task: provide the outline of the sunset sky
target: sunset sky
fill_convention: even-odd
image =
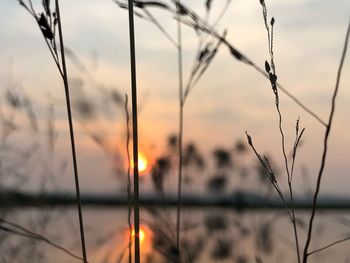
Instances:
[[[245,140],[245,130],[253,137],[257,149],[272,156],[276,163],[283,164],[274,98],[269,82],[253,69],[235,60],[223,45],[210,67],[190,94],[185,106],[185,142],[194,141],[202,151],[209,153],[214,147],[223,146],[231,147],[239,139]],[[348,0],[327,1],[321,0],[267,0],[268,16],[275,16],[274,46],[276,69],[279,81],[294,95],[326,121],[328,117],[331,98],[349,16],[350,4]],[[70,154],[65,117],[64,96],[61,80],[33,18],[14,0],[0,0],[0,75],[1,109],[8,110],[3,98],[6,89],[21,85],[26,93],[32,98],[42,132],[38,136],[31,133],[26,122],[20,124],[25,130],[11,142],[24,146],[32,140],[44,141],[49,97],[54,104],[56,113],[56,125],[58,133],[54,169],[59,169],[61,161]],[[65,45],[75,52],[97,82],[106,87],[115,88],[120,94],[129,93],[130,77],[127,12],[119,7],[111,0],[61,0],[61,7]],[[178,119],[177,53],[175,48],[154,25],[136,17],[136,41],[138,88],[140,108],[140,148],[150,163],[163,151],[169,134],[177,133]],[[112,147],[117,146],[124,155],[125,129],[125,117],[122,108],[105,109],[100,106],[97,121],[82,124],[78,117],[75,124],[77,140],[82,191],[87,192],[112,191],[117,188],[117,178],[112,175],[111,159],[86,135],[87,131],[106,134]],[[350,64],[348,55],[344,66],[330,142],[329,155],[321,190],[328,193],[348,194],[350,182],[350,107]],[[221,32],[227,29],[227,39],[262,68],[269,58],[266,31],[263,23],[262,12],[259,1],[233,0],[217,29]],[[287,149],[291,149],[294,139],[296,119],[300,116],[301,126],[306,128],[303,145],[300,150],[296,168],[295,183],[296,192],[302,188],[301,167],[307,167],[311,180],[315,180],[319,165],[324,127],[287,97],[281,93],[281,108],[284,120],[283,125],[287,138]],[[198,39],[193,29],[183,26],[184,79],[188,80]],[[99,93],[71,62],[68,63],[68,73],[70,78],[84,78],[84,94],[97,105],[103,106]],[[176,22],[167,12],[150,10],[172,37],[176,39]],[[69,169],[56,180],[60,189],[73,190],[73,179]],[[204,1],[189,0],[185,3],[204,17]],[[225,1],[213,1],[214,8],[209,21],[215,20]],[[76,82],[72,81],[72,96],[80,96]],[[31,178],[30,188],[36,188],[40,179]],[[37,10],[41,10],[40,1],[34,1]]]

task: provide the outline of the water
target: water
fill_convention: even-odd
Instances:
[[[184,262],[256,262],[254,258],[259,257],[265,262],[296,262],[294,238],[291,225],[284,211],[237,211],[230,209],[209,209],[185,208],[182,214],[182,228],[181,237],[183,245],[182,252]],[[127,208],[101,208],[89,207],[84,210],[85,227],[88,253],[90,262],[99,263],[128,262],[128,247],[129,233]],[[56,244],[60,245],[76,255],[80,255],[80,237],[78,229],[77,213],[74,208],[36,208],[1,210],[2,218],[18,224],[33,232],[43,235]],[[141,227],[142,231],[141,240],[142,262],[171,262],[172,249],[176,242],[175,223],[175,209],[166,209],[143,209],[141,213]],[[0,262],[42,262],[59,263],[78,262],[80,261],[44,242],[2,231],[0,237]],[[311,247],[311,251],[344,237],[350,230],[350,212],[323,211],[317,214]],[[350,258],[349,241],[310,256],[310,262],[347,262]],[[302,246],[305,239],[307,212],[296,212],[299,219],[298,230]]]

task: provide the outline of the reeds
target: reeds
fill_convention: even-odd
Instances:
[[[180,16],[181,9],[181,5],[180,0],[176,0],[177,28],[177,44],[178,66],[178,74],[179,96],[179,119],[178,142],[178,191],[177,189],[178,197],[177,213],[176,224],[176,243],[177,251],[180,256],[180,243],[181,237],[180,238],[181,215],[181,209],[182,189],[182,185],[183,151],[183,115],[184,105],[183,84],[182,49],[182,42],[181,19],[181,14]]]
[[[180,4],[182,17],[180,21],[183,24],[193,29],[198,33],[206,34],[216,39],[227,48],[234,59],[247,65],[269,80],[269,76],[263,68],[261,67],[247,55],[245,54],[238,48],[228,40],[227,40],[225,35],[219,33],[216,27],[221,18],[226,11],[230,0],[227,0],[224,8],[217,20],[212,25],[206,18],[203,18],[190,8],[183,3]],[[177,47],[176,41],[174,41],[168,32],[167,32],[150,12],[148,8],[167,10],[173,18],[178,19],[176,6],[174,9],[163,1],[151,1],[147,2],[141,1],[135,1],[135,5],[141,12],[135,11],[135,15],[152,23],[166,36],[175,47]],[[298,105],[302,109],[322,125],[326,127],[326,122],[317,114],[289,91],[280,83],[276,80],[276,85],[278,89]],[[115,0],[113,1],[122,8],[127,8],[125,1]],[[212,0],[205,1],[208,15],[211,8]],[[172,0],[173,4],[176,0]]]
[[[318,173],[316,186],[313,197],[313,205],[311,215],[309,220],[307,236],[304,248],[302,262],[305,263],[308,261],[308,257],[315,252],[311,253],[309,252],[309,248],[312,237],[313,224],[315,217],[317,206],[318,197],[320,189],[324,169],[326,162],[327,155],[328,149],[328,141],[332,126],[333,120],[336,104],[336,100],[339,88],[342,71],[347,51],[349,37],[350,31],[350,20],[347,29],[344,45],[338,69],[337,74],[335,86],[333,93],[332,98],[330,113],[327,124],[324,137],[323,144],[323,148],[320,167]],[[348,240],[348,238],[334,242],[330,245],[322,249],[322,250],[338,243]]]
[[[59,4],[58,0],[55,1],[55,12],[51,12],[50,0],[46,0],[42,1],[44,12],[37,14],[35,11],[31,0],[28,0],[27,5],[23,0],[19,0],[19,4],[27,10],[35,20],[42,33],[51,55],[52,56],[64,83],[67,113],[71,146],[74,176],[77,199],[77,203],[78,211],[80,234],[82,251],[84,262],[88,263],[85,241],[84,227],[81,203],[77,159],[74,135],[73,120],[71,110],[71,106],[69,90],[68,75],[66,67],[64,48],[63,35]],[[59,51],[58,50],[56,40],[56,31],[58,28],[58,34],[60,46]],[[58,52],[60,52],[61,58],[59,56]]]
[[[270,63],[265,60],[265,70],[269,78],[270,83],[275,99],[275,105],[278,116],[278,127],[281,138],[282,155],[283,155],[285,170],[287,175],[288,189],[289,190],[290,206],[288,205],[276,179],[274,172],[267,157],[265,156],[261,157],[261,156],[254,147],[251,137],[247,134],[248,144],[250,145],[259,161],[264,169],[268,178],[280,197],[286,208],[293,227],[296,251],[297,257],[297,261],[300,263],[300,255],[299,240],[296,219],[294,208],[294,198],[293,194],[292,181],[297,150],[301,138],[305,130],[304,127],[299,134],[299,118],[296,123],[296,137],[292,152],[292,162],[291,169],[289,169],[289,164],[286,152],[285,140],[285,136],[282,125],[282,115],[280,109],[279,89],[278,91],[276,69],[274,61],[273,38],[273,32],[275,21],[274,17],[268,22],[266,5],[264,0],[259,0],[262,8],[264,24],[267,32],[268,44],[268,50],[270,58]]]
[[[296,129],[297,136],[293,151],[293,163],[290,173],[285,147],[285,138],[282,126],[282,117],[279,106],[279,102],[278,89],[279,89],[296,102],[300,106],[314,117],[321,123],[324,123],[319,117],[306,107],[297,99],[282,87],[278,85],[273,56],[273,29],[274,19],[271,20],[271,31],[267,21],[267,10],[264,1],[260,1],[263,7],[264,20],[265,26],[268,32],[268,41],[271,67],[267,61],[265,64],[265,71],[259,68],[256,64],[243,54],[226,40],[226,30],[222,35],[216,32],[216,25],[217,25],[230,2],[227,2],[221,14],[212,26],[208,24],[208,19],[211,6],[211,1],[206,2],[207,17],[203,19],[190,9],[177,0],[173,0],[175,7],[175,12],[166,4],[162,2],[147,2],[137,1],[136,5],[146,16],[142,16],[139,12],[137,15],[152,22],[177,48],[178,60],[179,105],[178,153],[178,201],[176,223],[176,239],[177,249],[180,254],[180,245],[181,207],[182,185],[183,137],[184,105],[190,92],[197,83],[212,61],[216,54],[221,44],[226,45],[234,58],[251,66],[269,79],[275,96],[275,103],[279,118],[279,127],[282,143],[282,150],[285,162],[285,166],[287,173],[289,190],[292,206],[289,210],[289,215],[294,227],[294,231],[298,261],[300,263],[300,257],[298,237],[296,226],[296,221],[293,206],[292,175],[294,171],[294,166],[297,148],[304,130],[299,135],[299,120]],[[190,76],[184,90],[183,85],[181,22],[188,25],[197,31],[203,33],[198,43],[195,57]],[[152,15],[148,10],[147,7],[154,7],[164,9],[174,14],[177,21],[177,41],[173,40],[170,35]],[[275,178],[274,173],[266,157],[259,159],[268,173],[269,178],[282,199],[286,207],[288,206]],[[218,43],[213,47],[211,42],[207,40],[210,36],[218,39]],[[127,7],[122,2],[114,1],[121,7]]]
[[[317,252],[322,251],[339,243],[349,240],[349,236],[310,252],[308,252],[312,236],[313,223],[314,221],[317,207],[317,203],[322,177],[327,155],[328,145],[328,140],[332,125],[340,79],[344,62],[347,49],[350,27],[350,22],[347,31],[343,50],[337,75],[335,87],[332,98],[331,109],[328,121],[327,123],[323,123],[326,127],[323,145],[323,149],[320,167],[318,173],[316,187],[313,196],[313,202],[311,214],[309,221],[306,240],[302,256],[301,254],[299,244],[299,240],[297,228],[296,218],[294,210],[294,202],[292,182],[297,151],[301,139],[304,133],[305,129],[304,127],[300,132],[299,123],[299,117],[296,123],[295,132],[295,140],[292,151],[292,162],[290,170],[285,147],[285,137],[282,125],[282,116],[279,105],[280,105],[277,81],[276,69],[274,61],[273,42],[273,28],[276,20],[272,17],[269,24],[267,18],[267,10],[264,0],[259,0],[263,10],[264,23],[268,36],[268,43],[270,59],[270,63],[265,60],[265,70],[269,79],[275,98],[275,104],[278,115],[278,126],[281,137],[281,145],[288,185],[290,201],[290,206],[288,205],[274,174],[274,172],[266,156],[261,156],[257,151],[253,144],[251,136],[246,132],[248,142],[265,171],[268,178],[278,194],[286,208],[289,217],[293,226],[295,241],[297,258],[298,262],[307,263],[309,256]]]
[[[135,256],[135,263],[140,263],[140,248],[139,227],[140,223],[139,208],[139,182],[138,159],[138,130],[137,107],[137,94],[136,71],[135,42],[134,21],[134,17],[133,0],[128,0],[129,29],[130,51],[131,73],[131,86],[132,108],[132,120],[133,154],[133,159],[134,167],[133,171],[134,177],[134,193],[133,197],[134,211],[134,228],[135,236],[134,234]]]
[[[20,236],[36,240],[42,242],[43,242],[56,249],[57,249],[75,259],[77,259],[82,261],[85,260],[81,257],[75,254],[69,250],[58,244],[54,242],[46,237],[42,235],[29,230],[20,225],[16,223],[11,222],[7,220],[0,218],[0,230]]]
[[[207,30],[202,30],[203,35],[199,39],[195,57],[190,76],[185,86],[184,87],[182,57],[182,25],[188,17],[193,18],[197,17],[198,15],[184,5],[178,0],[171,0],[175,7],[174,10],[168,5],[159,1],[146,2],[140,1],[135,1],[135,6],[144,13],[143,14],[135,12],[136,15],[152,22],[176,48],[177,54],[178,76],[179,117],[177,145],[178,151],[178,184],[177,188],[178,202],[176,218],[176,245],[178,252],[180,251],[181,235],[180,231],[181,225],[181,202],[182,194],[183,160],[183,138],[184,108],[187,97],[203,75],[213,60],[222,42],[222,38],[226,36],[226,31],[220,37],[217,44],[213,46],[210,32]],[[148,11],[148,7],[159,8],[167,10],[171,12],[175,15],[177,23],[177,38],[175,41],[166,30],[161,25],[155,17]],[[232,0],[227,0],[225,5],[220,14],[211,27],[211,31],[217,26],[231,1]],[[121,1],[115,0],[113,1],[122,8],[128,8],[130,17],[130,2],[127,4]],[[206,1],[207,19],[208,19],[211,8],[211,1]]]
[[[294,233],[297,257],[298,262],[300,263],[300,254],[298,233],[297,229],[296,220],[294,209],[294,200],[292,184],[292,179],[294,168],[295,159],[298,146],[301,138],[305,130],[304,127],[299,135],[299,119],[297,120],[296,125],[296,137],[295,142],[293,148],[293,161],[292,167],[290,172],[289,167],[289,163],[287,158],[285,142],[285,136],[282,125],[282,115],[280,109],[276,70],[274,59],[273,40],[273,32],[275,21],[274,17],[271,18],[270,23],[268,23],[267,16],[267,9],[264,0],[259,0],[262,7],[264,23],[267,31],[268,39],[268,46],[270,58],[270,63],[265,60],[265,70],[269,77],[269,79],[275,98],[275,104],[278,115],[278,126],[281,137],[281,145],[285,168],[287,175],[288,186],[291,205],[290,212]]]
[[[63,39],[62,27],[60,13],[59,2],[60,1],[56,0],[56,8],[58,24],[61,55],[61,59],[63,71],[63,77],[65,90],[67,110],[69,125],[69,129],[71,141],[72,154],[74,174],[77,198],[78,211],[80,232],[81,236],[82,249],[84,262],[88,263],[87,254],[85,240],[84,227],[82,211],[81,205],[80,194],[79,182],[78,169],[76,152],[75,145],[74,135],[73,120],[71,110],[69,90],[68,77],[65,60],[64,46]],[[50,3],[47,1],[47,5]]]
[[[131,263],[132,259],[131,247],[132,243],[132,232],[131,211],[132,202],[131,183],[131,178],[130,174],[131,170],[131,163],[129,146],[130,142],[130,127],[129,129],[130,123],[130,119],[128,105],[128,97],[126,93],[125,98],[125,104],[124,109],[125,107],[126,127],[126,143],[127,163],[127,184],[128,204],[128,218],[129,236],[128,253],[128,257],[129,263]]]
[[[213,60],[221,45],[227,46],[234,58],[250,66],[268,78],[274,95],[276,109],[278,116],[278,127],[281,138],[281,146],[285,169],[287,176],[290,204],[286,200],[277,180],[272,166],[268,158],[259,154],[254,145],[251,136],[247,134],[248,142],[265,171],[268,178],[285,206],[293,227],[298,262],[306,263],[309,256],[344,241],[349,240],[349,236],[310,252],[309,248],[312,237],[312,232],[317,206],[317,201],[327,156],[328,142],[333,120],[341,75],[347,49],[350,27],[350,23],[347,31],[333,95],[330,115],[327,123],[286,90],[278,83],[273,50],[273,30],[275,19],[267,20],[267,12],[264,0],[260,0],[263,10],[264,23],[267,31],[270,60],[265,62],[265,71],[226,40],[226,31],[218,34],[216,27],[218,21],[210,25],[207,18],[203,19],[178,0],[173,0],[175,7],[175,18],[177,22],[177,41],[173,40],[167,32],[145,7],[154,7],[166,9],[174,14],[172,9],[167,5],[157,1],[147,2],[128,0],[129,21],[130,33],[129,37],[130,43],[131,77],[132,111],[132,124],[134,176],[134,195],[133,193],[135,244],[135,262],[140,262],[139,224],[140,220],[138,154],[137,88],[134,21],[134,5],[144,11],[147,19],[154,23],[177,49],[178,61],[179,107],[178,154],[178,197],[176,229],[176,256],[180,255],[181,234],[181,207],[182,189],[184,108],[186,99]],[[298,147],[305,130],[299,128],[299,118],[296,122],[295,131],[295,140],[292,149],[292,163],[290,164],[287,157],[281,110],[280,109],[279,91],[283,92],[319,122],[326,127],[320,168],[318,174],[316,187],[313,198],[313,204],[303,256],[299,250],[299,242],[295,212],[292,182]],[[56,0],[56,12],[51,13],[49,0],[43,0],[44,12],[38,15],[33,8],[32,2],[29,0],[29,6],[20,0],[19,2],[35,19],[44,37],[46,43],[63,80],[65,91],[75,181],[83,257],[84,262],[87,262],[87,254],[85,246],[84,227],[80,198],[79,181],[73,124],[70,102],[68,76],[66,68],[62,27],[58,0]],[[190,77],[185,86],[183,81],[182,50],[182,24],[187,25],[204,34],[200,38]],[[129,130],[128,98],[126,95],[125,102],[127,133],[127,140],[126,144],[128,159],[128,199],[131,200],[130,161],[129,148],[130,135]],[[220,249],[224,248],[222,252],[214,254],[219,255],[231,252],[227,248],[230,242],[224,239],[219,241]],[[131,222],[131,209],[128,213],[129,230],[132,231]],[[208,17],[212,1],[208,0],[206,4]],[[55,39],[56,25],[58,30],[59,49]],[[129,262],[131,262],[131,254],[130,250],[132,238],[130,234],[129,243]],[[217,40],[213,46],[213,39]]]

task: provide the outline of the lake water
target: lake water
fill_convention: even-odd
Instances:
[[[182,226],[181,239],[183,244],[182,253],[184,262],[256,262],[256,257],[260,258],[265,262],[276,262],[283,263],[296,262],[296,254],[292,226],[284,211],[273,210],[238,211],[230,209],[200,208],[187,208],[182,210]],[[128,262],[128,242],[129,238],[128,215],[128,209],[119,207],[113,208],[102,208],[90,207],[84,209],[85,228],[89,261],[95,263]],[[56,244],[60,245],[75,254],[80,255],[80,237],[78,229],[77,213],[74,208],[61,207],[57,208],[34,209],[30,208],[6,210],[0,210],[2,217],[9,221],[14,222],[33,232],[41,234]],[[141,210],[141,254],[142,262],[172,262],[171,257],[176,241],[175,227],[176,209],[155,208]],[[0,235],[0,262],[44,262],[57,263],[80,262],[74,258],[46,243],[2,231]],[[311,251],[344,237],[350,233],[350,212],[321,211],[317,214],[311,247]],[[310,256],[310,262],[350,262],[349,240],[331,248]],[[299,219],[299,237],[303,247],[305,239],[307,211],[296,212]]]

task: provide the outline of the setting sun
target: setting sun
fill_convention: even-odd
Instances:
[[[147,170],[148,165],[148,161],[144,154],[141,152],[139,152],[138,157],[138,166],[139,172],[143,172]],[[134,163],[132,159],[131,161],[131,168],[135,167],[134,166]]]

